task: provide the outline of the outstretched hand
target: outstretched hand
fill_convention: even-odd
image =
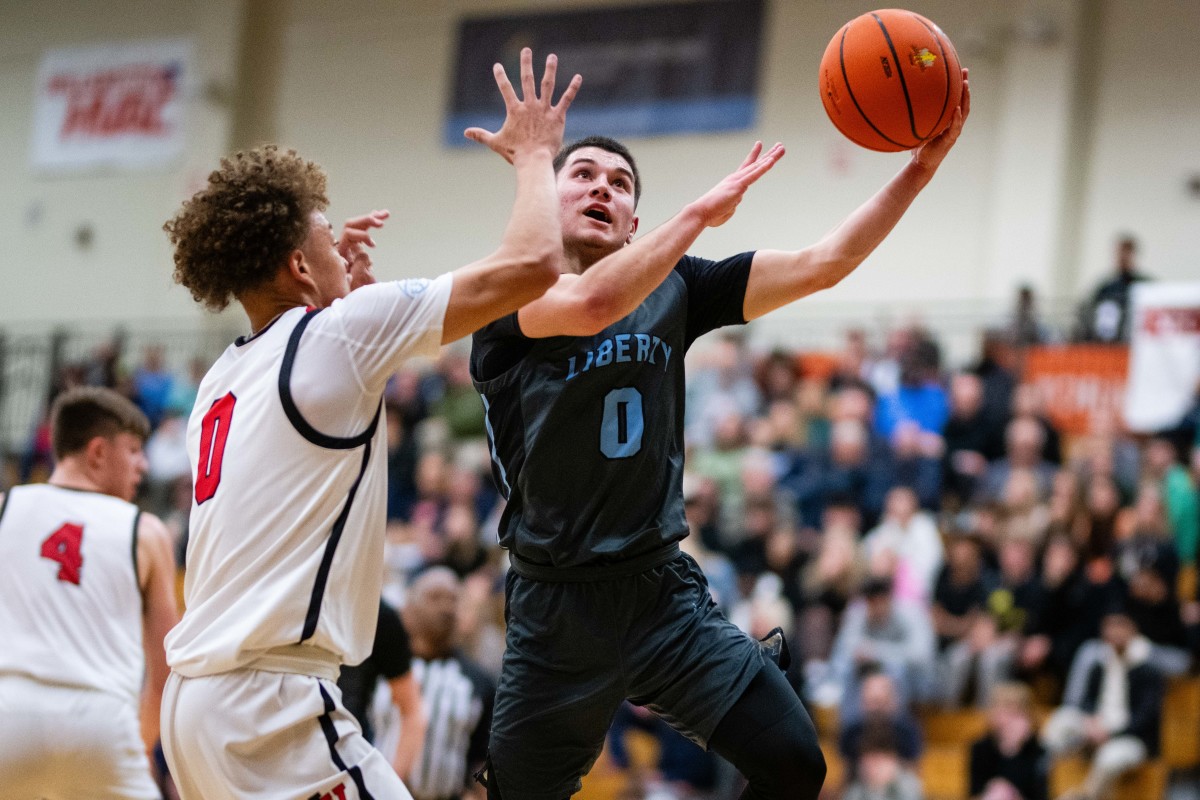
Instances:
[[[348,219],[345,223],[337,243],[338,252],[347,262],[347,270],[351,291],[366,285],[375,284],[375,278],[371,270],[372,264],[369,249],[375,247],[375,243],[370,234],[371,228],[381,228],[391,212],[385,210],[375,210],[367,214]]]
[[[749,154],[740,167],[693,203],[691,208],[699,213],[707,227],[716,227],[722,225],[733,216],[747,189],[774,166],[786,154],[782,144],[777,143],[766,153],[762,155],[762,142],[756,142]]]
[[[494,133],[478,127],[467,128],[464,132],[465,137],[485,145],[502,156],[511,163],[522,154],[544,150],[552,157],[561,149],[566,113],[582,82],[582,77],[576,73],[556,104],[552,104],[558,59],[553,53],[547,57],[539,95],[534,78],[531,49],[523,48],[520,57],[520,74],[523,97],[519,99],[501,64],[497,63],[493,68],[494,77],[505,103],[506,117],[501,129]]]
[[[912,151],[913,162],[932,170],[936,169],[957,140],[970,111],[970,91],[967,68],[962,68],[962,94],[959,107],[955,111],[951,123],[942,133]]]

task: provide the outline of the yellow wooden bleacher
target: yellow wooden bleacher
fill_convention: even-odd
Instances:
[[[1165,797],[1168,779],[1168,768],[1162,759],[1155,759],[1128,772],[1120,778],[1110,800],[1157,800]],[[1050,797],[1057,797],[1082,785],[1087,777],[1089,762],[1086,758],[1075,756],[1056,760],[1051,768],[1050,781]]]

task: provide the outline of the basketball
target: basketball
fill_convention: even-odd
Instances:
[[[938,26],[921,15],[902,9],[881,9],[861,15],[845,24],[832,38],[822,57],[818,84],[826,112],[839,131],[855,143],[872,150],[890,152],[913,149],[942,132],[949,124],[962,96],[961,67],[954,46]]]

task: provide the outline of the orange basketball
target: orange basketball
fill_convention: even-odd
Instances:
[[[853,142],[872,150],[892,152],[912,149],[942,132],[949,125],[962,94],[961,66],[954,47],[938,26],[919,14],[899,9],[883,9],[864,14],[848,22],[833,36],[820,62],[819,85],[824,108],[836,127]]]

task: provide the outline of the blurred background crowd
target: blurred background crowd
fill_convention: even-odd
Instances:
[[[1200,651],[1200,604],[1196,583],[1197,540],[1200,536],[1198,408],[1155,435],[1130,435],[1114,413],[1080,436],[1061,431],[1037,386],[1022,380],[1029,348],[1082,339],[1120,344],[1127,338],[1128,286],[1142,278],[1134,266],[1132,244],[1120,243],[1117,269],[1064,328],[1039,320],[1031,290],[1021,289],[1007,325],[981,330],[978,355],[962,365],[948,364],[937,336],[914,321],[877,336],[849,328],[839,349],[820,353],[751,346],[751,329],[725,329],[700,342],[689,356],[686,429],[688,468],[683,489],[690,534],[681,545],[698,560],[725,614],[755,638],[782,626],[792,647],[789,677],[816,719],[831,764],[828,795],[858,798],[980,797],[989,800],[1039,800],[1067,790],[1097,796],[1138,778],[1188,791],[1200,759],[1200,722],[1190,711],[1191,743],[1162,740],[1173,697],[1200,697],[1189,675]],[[470,672],[479,702],[457,742],[466,760],[476,759],[504,644],[503,590],[506,555],[494,544],[502,500],[493,485],[482,404],[471,383],[465,342],[431,362],[412,365],[393,377],[386,394],[389,482],[385,601],[403,612],[415,578],[435,565],[451,570],[441,608],[401,614],[420,647],[453,651]],[[129,395],[154,423],[140,503],[165,519],[176,537],[179,568],[184,571],[191,492],[185,425],[209,358],[199,355],[169,363],[161,343],[132,353],[119,337],[56,366],[46,396],[79,384],[111,386]],[[733,771],[639,707],[625,706],[614,720],[607,750],[584,789],[590,797],[731,798],[739,791]],[[43,418],[6,460],[1,486],[44,479],[52,464]],[[1053,766],[1077,753],[1073,780]],[[383,712],[374,723],[382,736],[395,720]],[[431,737],[441,712],[426,708]]]

